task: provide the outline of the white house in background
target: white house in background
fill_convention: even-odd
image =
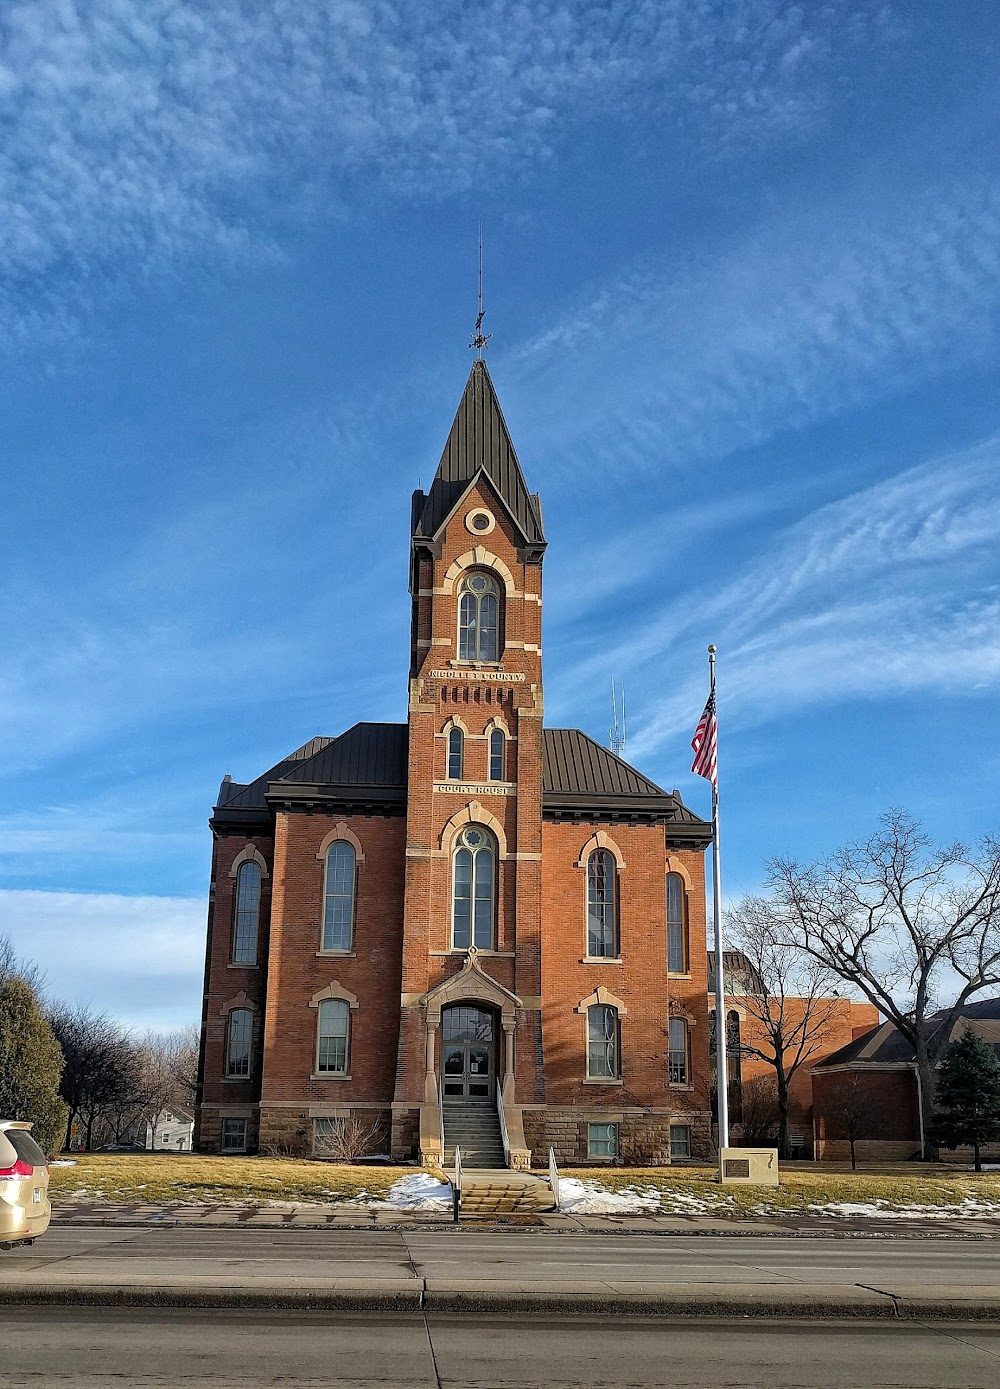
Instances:
[[[147,1122],[146,1127],[145,1148],[163,1151],[191,1151],[193,1144],[194,1116],[180,1109],[163,1112],[159,1117],[155,1129]]]

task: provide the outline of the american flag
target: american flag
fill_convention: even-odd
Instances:
[[[691,768],[692,772],[709,780],[717,788],[717,729],[715,695],[714,690],[709,697],[696,729],[691,745],[695,755]]]

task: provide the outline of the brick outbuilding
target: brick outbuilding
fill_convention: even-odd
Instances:
[[[708,1153],[710,1137],[704,858],[712,827],[640,772],[577,730],[543,726],[542,564],[546,546],[539,497],[529,493],[484,362],[475,361],[430,490],[413,493],[411,517],[411,637],[407,724],[359,723],[338,737],[315,737],[250,783],[223,782],[211,820],[213,851],[196,1142],[205,1150],[323,1152],[352,1125],[396,1159],[441,1159],[460,1134],[516,1167],[546,1158],[550,1145],[564,1162],[650,1162]]]

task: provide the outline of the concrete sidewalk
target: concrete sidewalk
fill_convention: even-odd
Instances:
[[[421,1228],[355,1230],[233,1226],[74,1226],[58,1225],[34,1246],[0,1256],[0,1301],[8,1305],[311,1308],[357,1311],[507,1313],[812,1318],[941,1318],[1000,1321],[1000,1259],[992,1240],[855,1241],[722,1235],[711,1240],[603,1232]]]

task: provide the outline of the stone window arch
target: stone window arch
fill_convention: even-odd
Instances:
[[[508,848],[506,835],[502,823],[477,801],[473,800],[465,807],[451,816],[442,829],[439,845],[441,851],[450,853],[455,839],[466,825],[474,823],[487,827],[496,839],[500,861],[508,857]]]
[[[353,846],[357,863],[363,863],[366,858],[360,841],[356,835],[342,819],[336,823],[333,829],[328,832],[322,841],[316,855],[317,860],[321,862],[325,860],[328,848],[335,840],[344,840]]]
[[[506,598],[513,597],[517,591],[512,573],[504,561],[480,545],[460,556],[450,564],[442,580],[442,592],[449,594],[453,593],[456,583],[465,571],[476,567],[491,571],[500,578]]]
[[[586,868],[591,854],[598,849],[606,849],[611,853],[614,859],[619,873],[623,872],[626,866],[624,856],[618,844],[603,830],[599,830],[590,837],[583,846],[576,867],[581,868]]]
[[[238,875],[240,867],[247,861],[256,862],[260,870],[262,879],[270,878],[266,861],[255,845],[247,844],[234,859],[229,871],[229,876],[235,879]]]

